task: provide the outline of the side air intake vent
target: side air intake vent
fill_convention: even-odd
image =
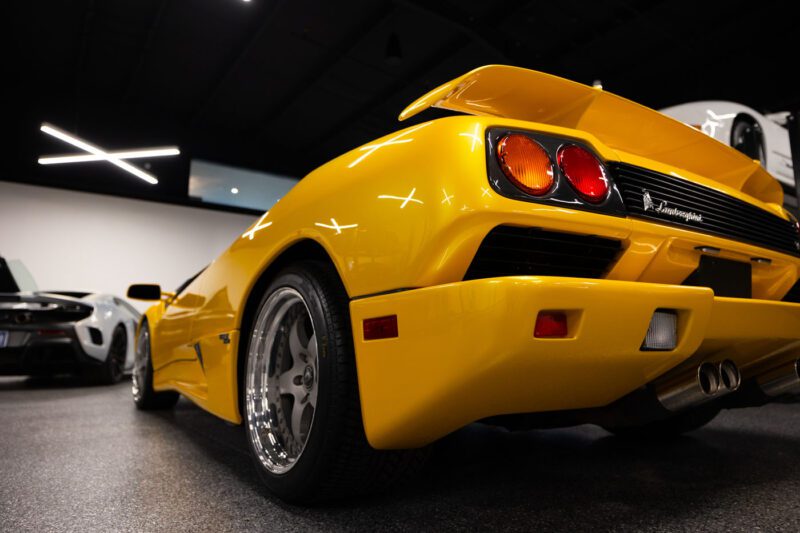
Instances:
[[[508,226],[498,226],[487,234],[480,246],[465,276],[464,280],[523,275],[557,276],[585,278],[601,278],[611,267],[621,251],[621,241],[599,237],[548,231],[537,228],[527,228]]]
[[[790,289],[787,293],[783,298],[782,301],[796,303],[800,303],[800,280],[798,280]]]

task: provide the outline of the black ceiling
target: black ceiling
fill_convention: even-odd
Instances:
[[[769,112],[800,106],[800,90],[788,81],[794,78],[797,22],[778,2],[614,1],[590,2],[576,0],[500,2],[477,1],[367,0],[348,1],[208,0],[56,0],[17,2],[11,21],[15,44],[7,66],[8,110],[5,133],[12,135],[12,154],[1,167],[2,178],[138,196],[179,197],[186,195],[189,158],[195,157],[300,177],[327,159],[400,127],[395,118],[403,107],[422,93],[472,68],[489,63],[513,64],[548,72],[586,83],[601,79],[606,89],[654,108],[699,99],[731,99]],[[152,160],[152,170],[162,181],[154,188],[105,163],[46,167],[35,164],[39,154],[70,152],[69,147],[37,131],[44,120],[110,149],[178,143],[184,153],[180,158]],[[426,120],[441,113],[431,110],[417,119]]]

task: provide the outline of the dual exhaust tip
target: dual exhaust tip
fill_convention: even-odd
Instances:
[[[670,411],[677,412],[733,392],[739,389],[742,380],[740,371],[734,362],[727,359],[717,363],[705,362],[701,364],[692,371],[677,378],[657,388],[656,393],[658,399],[662,406]]]
[[[695,406],[738,390],[742,383],[741,374],[736,364],[729,359],[714,363],[704,362],[690,372],[656,387],[656,397],[663,407],[672,412],[677,412]],[[800,359],[786,362],[757,376],[754,381],[757,388],[766,396],[772,398],[787,396],[800,396]]]
[[[738,390],[741,384],[741,375],[737,366],[731,360],[725,360],[718,363],[703,363],[697,369],[697,380],[703,394],[710,398],[720,394],[725,394]]]

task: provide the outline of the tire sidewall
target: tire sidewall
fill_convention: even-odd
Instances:
[[[138,349],[138,344],[142,339],[142,332],[147,331],[146,343],[148,343],[147,350],[147,359],[144,374],[142,377],[142,383],[139,384],[141,391],[140,395],[138,399],[134,398],[135,403],[141,407],[147,403],[149,397],[153,396],[154,392],[152,384],[153,380],[153,373],[151,353],[150,331],[148,321],[143,321],[138,334],[135,349]],[[134,368],[136,364],[136,360],[134,358]]]
[[[278,275],[265,291],[254,315],[250,331],[270,295],[279,288],[288,287],[297,291],[303,298],[310,314],[318,343],[318,353],[319,391],[311,431],[302,453],[290,470],[281,474],[275,474],[266,469],[259,459],[249,434],[250,428],[247,419],[247,412],[244,413],[248,444],[259,474],[269,489],[284,497],[291,497],[305,491],[320,477],[323,469],[318,467],[325,461],[325,452],[333,448],[338,435],[335,421],[339,414],[339,407],[333,399],[338,391],[334,390],[336,386],[341,380],[337,373],[336,359],[339,354],[335,353],[337,343],[333,341],[332,336],[336,327],[329,307],[332,303],[325,298],[325,292],[317,276],[309,275],[308,269],[290,268]],[[245,373],[249,367],[251,335],[249,335],[246,357]],[[245,375],[244,388],[246,388],[247,378]]]
[[[121,381],[125,371],[125,358],[127,354],[128,344],[127,334],[124,327],[120,324],[113,330],[108,352],[105,363],[109,383],[117,383]],[[118,335],[122,335],[125,342],[125,346],[122,354],[114,354],[113,352],[114,342]],[[120,362],[119,372],[115,374],[114,367],[114,363],[113,358],[118,356],[121,355],[122,359]]]

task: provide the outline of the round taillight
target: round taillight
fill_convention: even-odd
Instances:
[[[554,182],[553,164],[544,148],[535,141],[522,134],[510,134],[503,137],[499,142],[497,148],[497,155],[500,166],[504,174],[518,187],[528,194],[539,196],[546,194],[552,187]]]
[[[583,199],[591,203],[599,203],[606,199],[609,189],[609,185],[604,167],[596,157],[584,148],[576,145],[565,145],[558,150],[557,158],[560,169],[570,183]]]

